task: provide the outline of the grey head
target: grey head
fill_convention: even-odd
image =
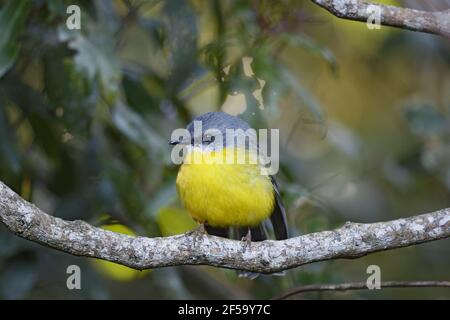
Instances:
[[[250,128],[247,122],[235,116],[233,116],[224,112],[209,112],[195,118],[186,128],[193,136],[194,134],[194,122],[198,121],[202,123],[203,134],[206,130],[216,129],[225,135],[226,129],[241,129],[246,130]]]
[[[190,135],[191,141],[171,141],[171,144],[189,144],[193,145],[195,144],[210,145],[214,143],[219,144],[222,146],[226,146],[227,138],[226,139],[227,129],[233,129],[236,134],[245,134],[248,140],[246,141],[254,141],[253,133],[248,129],[251,129],[247,122],[235,116],[233,116],[224,112],[208,112],[197,117],[190,123],[188,124],[186,128]],[[222,136],[221,142],[215,139],[218,135]],[[236,142],[237,138],[235,137],[234,141]],[[215,146],[219,148],[219,145]]]

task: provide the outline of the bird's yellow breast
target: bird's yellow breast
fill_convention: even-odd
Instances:
[[[182,164],[178,173],[176,184],[178,192],[183,203],[194,219],[200,222],[206,222],[210,225],[219,227],[240,226],[254,226],[258,224],[272,213],[274,205],[274,191],[270,178],[266,175],[261,174],[261,169],[258,164],[242,163],[216,163],[217,157],[224,157],[225,149],[211,152],[193,151],[186,156],[196,159],[196,162]],[[236,156],[242,151],[237,151]]]

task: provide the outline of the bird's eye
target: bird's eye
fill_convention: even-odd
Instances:
[[[179,139],[171,140],[169,143],[169,144],[174,145],[182,144],[183,142],[183,138],[181,137],[177,138]]]
[[[206,142],[213,142],[215,137],[210,134],[205,134],[203,140]]]

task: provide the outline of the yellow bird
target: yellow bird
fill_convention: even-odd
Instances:
[[[248,124],[240,118],[221,112],[209,112],[194,119],[186,128],[188,134],[182,137],[177,137],[170,141],[172,145],[178,145],[185,148],[183,162],[179,170],[176,181],[177,189],[182,202],[193,218],[200,224],[198,231],[224,237],[230,237],[230,228],[234,229],[234,237],[248,241],[261,241],[267,239],[263,221],[270,217],[276,239],[280,240],[288,237],[285,209],[282,203],[278,187],[273,176],[265,174],[265,168],[258,160],[258,147],[254,136],[244,135],[247,140],[242,144],[238,134],[247,134],[250,128]]]

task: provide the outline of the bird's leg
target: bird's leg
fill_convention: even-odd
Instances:
[[[207,223],[203,222],[198,225],[198,227],[193,231],[201,235],[207,235],[207,232],[205,226],[205,224]]]
[[[243,249],[244,253],[245,251],[248,248],[246,247],[250,248],[251,244],[251,230],[249,227],[246,235],[247,236],[244,236],[241,240],[241,241],[245,241]]]
[[[208,235],[208,234],[205,227],[206,222],[199,222],[199,224],[196,228],[189,232],[188,231],[188,235],[193,235],[194,245],[194,247],[196,243],[198,239],[198,238],[202,238],[203,236]]]
[[[198,222],[198,226],[192,230],[187,233],[189,235],[198,234],[202,235],[206,235],[208,234],[205,227],[206,223],[207,222],[202,222],[195,220]]]

